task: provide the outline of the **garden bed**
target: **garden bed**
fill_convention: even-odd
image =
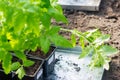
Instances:
[[[63,10],[66,12],[64,12],[69,21],[69,25],[67,26],[63,24],[59,23],[62,27],[72,29],[76,29],[80,31],[85,31],[93,29],[98,28],[104,33],[107,33],[111,35],[111,38],[108,44],[109,44],[119,49],[120,51],[120,0],[102,0],[101,6],[100,7],[100,11],[98,12],[90,12],[84,11],[86,12],[81,11],[67,10]],[[118,54],[119,55],[115,55],[112,59],[111,63],[110,64],[110,70],[106,72],[105,71],[105,75],[106,77],[102,80],[120,80],[120,69],[119,71],[120,65],[120,55]],[[65,37],[69,38],[68,35],[70,35],[70,34],[62,32],[61,32]]]

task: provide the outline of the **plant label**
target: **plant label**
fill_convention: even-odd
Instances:
[[[40,69],[40,70],[37,75],[37,80],[38,80],[41,75],[42,75],[43,71],[43,69]]]
[[[49,58],[48,63],[49,64],[51,64],[52,63],[54,59],[54,55],[53,55]]]

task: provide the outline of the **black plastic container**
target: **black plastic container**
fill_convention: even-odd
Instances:
[[[43,72],[44,78],[49,76],[54,70],[55,60],[55,49],[57,48],[52,46],[53,49],[51,53],[50,52],[50,56],[49,54],[46,58],[39,57],[34,55],[32,55],[28,53],[27,54],[28,57],[31,57],[37,59],[44,60],[43,67]]]
[[[8,74],[5,74],[1,68],[0,71],[0,80],[12,80],[12,73]]]
[[[40,63],[38,68],[33,75],[26,75],[21,79],[24,80],[43,80],[43,67],[42,69],[43,64],[43,60],[39,60],[40,62]],[[14,71],[13,73],[12,76],[13,74],[12,80],[21,80],[17,77],[19,76],[14,74],[16,73]],[[31,59],[34,61],[36,61],[36,59]],[[37,61],[38,61],[38,60],[37,59]],[[36,64],[35,63],[35,65],[36,65]]]
[[[49,57],[44,60],[43,68],[44,70],[43,69],[44,73],[43,71],[44,77],[48,77],[50,74],[51,73],[54,71],[55,59],[55,52],[53,51]]]

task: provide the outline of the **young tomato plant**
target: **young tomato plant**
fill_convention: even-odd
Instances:
[[[74,30],[60,29],[64,31],[71,32],[72,34],[71,39],[73,43],[74,46],[76,42],[76,36],[80,37],[79,38],[79,43],[82,49],[82,53],[81,53],[79,58],[83,58],[89,55],[90,56],[92,57],[90,65],[91,68],[96,67],[102,67],[103,65],[103,69],[104,67],[107,71],[109,68],[109,63],[111,59],[110,56],[114,54],[118,53],[118,50],[115,48],[105,43],[109,41],[110,37],[111,36],[107,34],[103,34],[99,31],[101,30],[96,29],[84,32],[80,32],[76,30]]]
[[[43,50],[45,54],[47,53],[51,44],[55,44],[57,46],[72,47],[72,44],[66,39],[60,35],[58,33],[60,29],[60,27],[53,25],[51,25],[51,19],[55,19],[57,21],[61,21],[65,23],[67,23],[67,21],[65,17],[62,12],[62,8],[58,5],[57,5],[55,0],[0,0],[0,63],[1,63],[5,73],[8,74],[9,72],[14,70],[20,79],[25,75],[24,67],[28,67],[34,64],[35,63],[29,60],[28,60],[24,52],[26,50],[33,50],[33,51],[37,49],[37,47],[40,47],[42,51]],[[17,62],[12,62],[13,56],[10,52],[14,52],[14,55],[23,61],[22,62],[22,63],[15,61]]]

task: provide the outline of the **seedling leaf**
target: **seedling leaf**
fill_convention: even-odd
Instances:
[[[17,75],[18,73],[18,78],[21,79],[24,77],[25,73],[23,66],[21,66],[16,72]]]
[[[12,72],[14,70],[16,70],[22,65],[18,62],[13,62],[15,63],[12,63],[11,68]]]
[[[34,63],[34,61],[28,60],[24,60],[23,65],[23,66],[28,67],[33,65]]]

